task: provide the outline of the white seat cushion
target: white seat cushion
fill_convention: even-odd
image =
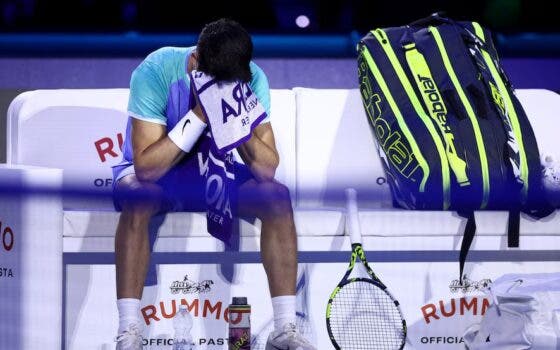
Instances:
[[[377,150],[376,142],[368,124],[358,89],[318,89],[296,88],[296,100],[297,122],[296,130],[297,144],[297,202],[299,207],[312,208],[331,206],[344,206],[343,190],[347,187],[353,187],[359,190],[359,201],[361,206],[370,208],[390,207],[392,203],[389,187],[386,182],[385,175]]]
[[[292,90],[273,90],[271,92],[271,124],[274,132],[276,144],[280,159],[279,167],[277,169],[275,178],[289,188],[292,195],[292,202],[295,203],[296,183],[296,112],[295,95]]]
[[[65,210],[63,221],[63,237],[109,237],[114,236],[120,213],[112,211],[79,211]],[[335,210],[295,210],[294,215],[297,232],[299,236],[335,236],[344,234],[344,226],[343,213]],[[165,216],[158,233],[158,237],[205,237],[209,236],[206,229],[206,214],[202,213],[180,212],[182,213],[170,213]],[[254,224],[241,219],[241,236],[260,236],[260,223],[258,219]]]
[[[126,110],[128,97],[128,89],[98,89],[86,90],[73,89],[69,90],[38,90],[24,93],[18,96],[8,109],[8,132],[7,136],[8,152],[8,163],[40,166],[64,169],[64,187],[90,192],[110,192],[112,176],[110,166],[119,162],[122,156],[119,145],[122,141],[127,120]],[[64,203],[65,208],[84,208],[95,209],[112,208],[112,201],[108,199],[102,200],[81,199],[75,198],[65,198]]]
[[[558,133],[558,123],[560,123],[560,95],[552,91],[541,89],[518,89],[516,94],[522,105],[531,123],[532,128],[534,132],[541,156],[551,156],[555,161],[560,161],[560,149]]]
[[[451,211],[416,211],[397,209],[360,211],[360,219],[363,236],[457,236],[462,237],[466,219]],[[476,235],[494,235],[498,236],[507,235],[508,213],[504,211],[476,211],[475,218],[477,228]],[[521,215],[520,232],[522,236],[529,235],[538,236],[551,235],[557,235],[560,224],[560,213],[556,211],[545,219],[535,220],[525,215]]]
[[[82,191],[96,193],[110,193],[112,189],[112,177],[111,166],[117,164],[122,158],[121,145],[124,139],[128,117],[126,113],[129,89],[71,89],[69,90],[37,90],[20,94],[11,104],[8,113],[7,143],[8,163],[58,168],[64,170],[64,187]],[[295,193],[295,99],[292,90],[271,90],[271,119],[281,160],[276,178]],[[91,196],[86,198],[68,197],[64,199],[64,209],[93,210],[108,210],[113,208],[113,203],[109,198],[93,200]]]

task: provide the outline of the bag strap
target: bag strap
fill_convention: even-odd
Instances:
[[[460,251],[459,262],[460,273],[459,280],[462,286],[463,282],[463,275],[464,267],[468,253],[476,232],[476,224],[474,215],[474,211],[470,211],[465,213],[460,213],[458,214],[467,218],[467,222],[463,233],[463,237]]]
[[[462,284],[463,275],[465,262],[476,232],[476,223],[473,210],[469,212],[463,213],[459,212],[459,215],[466,217],[467,221],[463,234],[463,238],[461,246],[459,259],[460,269],[460,283]],[[513,209],[509,211],[508,222],[508,248],[519,247],[520,227],[520,213],[519,209]]]
[[[520,212],[518,208],[513,210],[509,210],[508,219],[508,248],[514,248],[512,247],[519,248],[520,228]]]
[[[436,25],[446,23],[454,23],[454,21],[449,18],[445,17],[445,13],[443,12],[436,12],[424,18],[422,18],[410,23],[408,27],[426,27],[432,25]]]

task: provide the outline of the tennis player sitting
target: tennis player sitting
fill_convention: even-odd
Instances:
[[[205,26],[195,47],[178,48],[166,47],[153,52],[136,68],[131,78],[128,110],[129,116],[122,162],[113,168],[115,183],[115,204],[121,212],[115,240],[117,300],[119,323],[116,349],[142,349],[142,331],[139,309],[150,256],[148,226],[151,218],[158,213],[172,211],[208,211],[209,227],[216,224],[217,230],[213,234],[227,242],[230,236],[228,224],[235,215],[257,217],[262,221],[261,254],[268,281],[273,306],[275,330],[269,336],[266,349],[316,349],[296,331],[295,288],[297,269],[297,243],[289,190],[274,179],[279,158],[270,121],[270,93],[266,75],[255,63],[251,62],[253,45],[249,34],[236,21],[220,19]],[[191,80],[210,76],[216,98],[220,98],[221,88],[233,87],[233,103],[222,102],[224,123],[234,120],[250,121],[251,127],[247,136],[236,143],[226,144],[222,149],[214,140],[218,134],[227,137],[227,130],[211,123],[209,95],[203,95],[206,85],[197,89]],[[245,165],[236,162],[231,151],[236,148]],[[264,112],[258,115],[251,115],[259,104]],[[143,196],[129,196],[137,192]]]

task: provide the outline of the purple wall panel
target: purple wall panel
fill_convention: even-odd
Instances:
[[[141,58],[97,59],[51,58],[47,59],[33,58],[5,58],[0,60],[0,88],[16,88],[27,89],[50,88],[95,88],[128,87],[131,71],[141,62]],[[324,88],[350,88],[355,86],[357,81],[357,73],[354,61],[350,59],[257,59],[256,61],[265,71],[269,77],[271,88],[289,88],[297,86]]]
[[[544,88],[560,92],[560,58],[511,58],[507,59],[502,59],[502,64],[505,71],[509,76],[512,83],[515,88]]]
[[[137,59],[105,59],[97,58],[93,59],[53,58],[44,59],[38,58],[2,58],[0,62],[0,88],[39,89],[72,88],[106,88],[127,87],[131,72],[141,60]]]
[[[36,58],[2,58],[0,62],[0,89],[73,88],[104,88],[127,87],[132,70],[141,62],[140,58],[91,59],[55,58],[44,59]],[[357,87],[357,74],[355,61],[351,59],[256,59],[256,62],[268,73],[271,88],[289,88],[297,86],[320,88],[352,88]],[[503,65],[516,88],[546,88],[560,92],[560,58],[510,58],[503,60]]]
[[[22,91],[37,89],[80,88],[121,88],[128,87],[131,72],[141,62],[141,58],[0,58],[0,113],[5,115],[10,101]],[[255,60],[267,72],[271,88],[314,87],[312,88],[356,88],[358,84],[355,59],[272,59],[264,58]],[[515,88],[544,88],[560,92],[560,57],[556,58],[508,58],[501,61]],[[0,120],[0,163],[5,161],[5,119],[3,116]]]

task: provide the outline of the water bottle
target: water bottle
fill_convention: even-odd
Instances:
[[[233,297],[232,302],[229,306],[229,333],[228,350],[250,350],[250,340],[251,336],[250,325],[250,318],[251,306],[247,304],[247,297]]]
[[[190,332],[193,325],[192,317],[188,311],[187,306],[181,303],[179,310],[176,314],[173,319],[174,334],[173,345],[173,350],[192,350],[194,344]]]

